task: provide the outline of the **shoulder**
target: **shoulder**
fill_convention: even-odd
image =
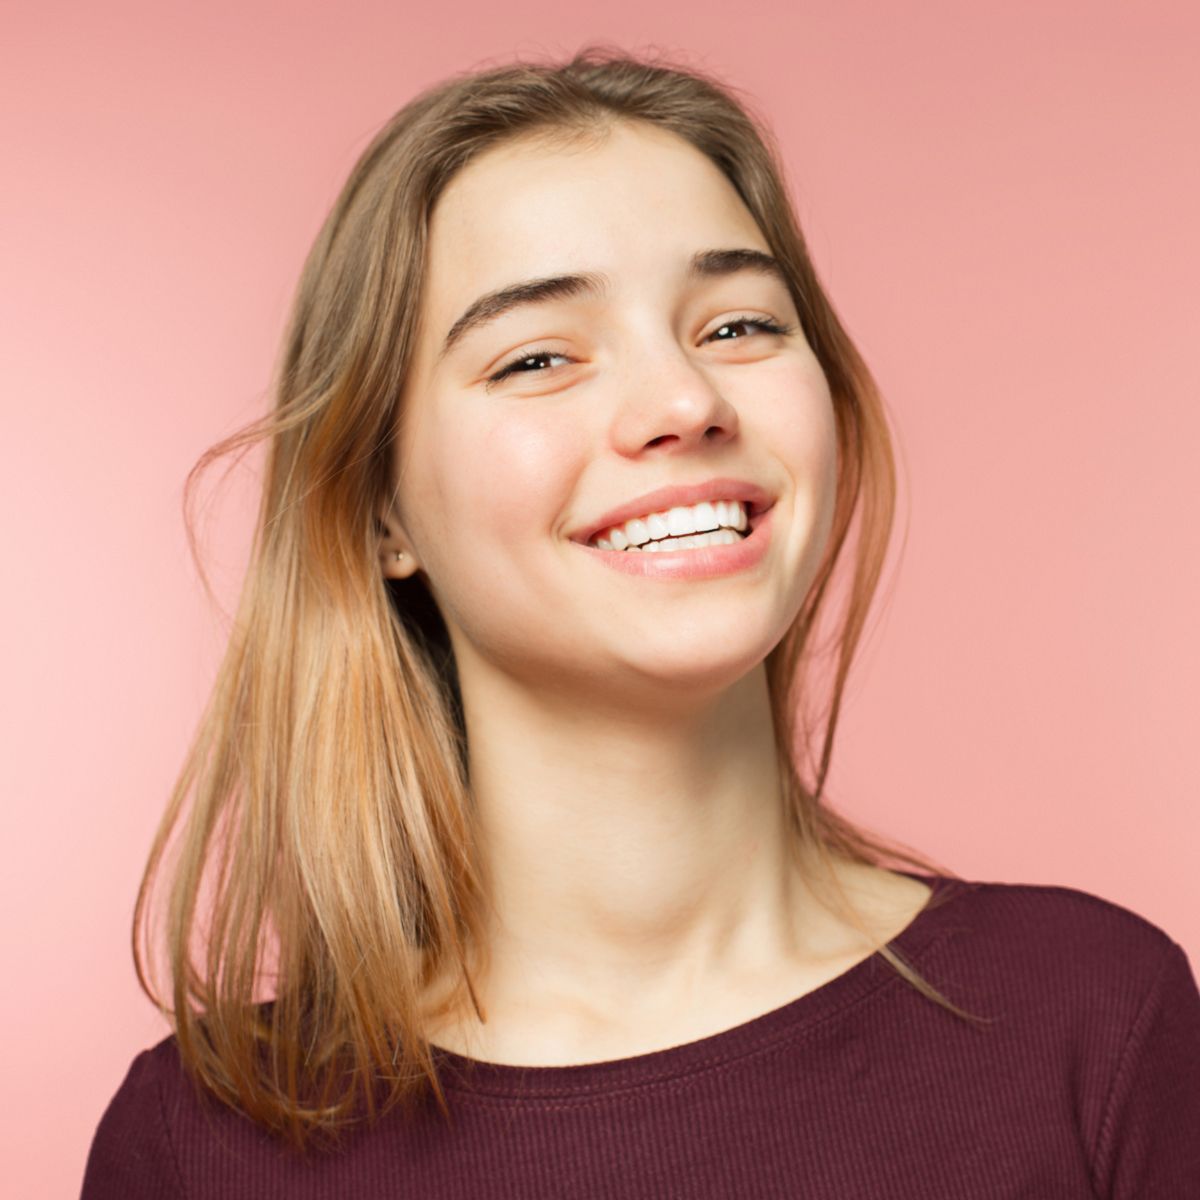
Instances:
[[[996,947],[1025,958],[1043,959],[1049,957],[1091,965],[1118,962],[1127,969],[1153,969],[1176,943],[1167,931],[1128,906],[1074,886],[1063,885],[950,879],[944,885],[946,913],[956,918],[959,926],[983,934]]]
[[[992,1028],[1009,1054],[1005,1061],[1030,1064],[1016,1069],[1031,1072],[1030,1096],[1049,1073],[1073,1081],[1072,1111],[1084,1130],[1097,1194],[1116,1198],[1200,1194],[1200,988],[1186,952],[1167,931],[1126,905],[1071,886],[994,883],[957,883],[941,913],[947,929],[940,966],[949,982],[969,983],[970,1001],[996,1020]]]
[[[1098,1040],[1124,1039],[1145,1007],[1164,989],[1186,994],[1196,986],[1187,954],[1167,931],[1127,905],[1073,886],[950,879],[939,888],[930,917],[940,943],[935,955],[950,979],[962,985],[972,1003],[1002,998],[1004,1018],[1050,1023],[1070,1022],[1078,1031]]]
[[[171,1131],[171,1117],[184,1098],[188,1083],[173,1035],[136,1055],[99,1121],[88,1156],[81,1200],[107,1200],[108,1196],[125,1200],[178,1194],[181,1179]]]

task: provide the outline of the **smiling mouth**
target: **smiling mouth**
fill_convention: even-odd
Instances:
[[[737,500],[715,500],[653,512],[601,531],[592,537],[587,544],[596,549],[626,552],[648,552],[699,549],[706,546],[735,544],[750,535],[751,517],[744,502]]]

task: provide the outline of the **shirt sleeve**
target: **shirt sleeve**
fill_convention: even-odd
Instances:
[[[80,1200],[178,1200],[185,1195],[170,1139],[152,1051],[144,1051],[135,1058],[125,1078],[100,1119],[88,1156]]]
[[[1200,991],[1184,949],[1170,940],[1159,969],[1131,1027],[1110,1090],[1097,1149],[1098,1194],[1113,1200],[1194,1200],[1200,1196]]]

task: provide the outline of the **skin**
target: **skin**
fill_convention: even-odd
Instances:
[[[563,149],[522,139],[488,151],[453,178],[432,213],[427,278],[395,463],[399,485],[379,551],[383,571],[397,578],[422,570],[446,620],[460,670],[471,770],[491,903],[489,973],[478,985],[488,1023],[460,1013],[429,1030],[436,1043],[489,1061],[549,1065],[622,1057],[684,1042],[728,1028],[813,990],[873,950],[816,898],[809,859],[788,855],[763,661],[795,618],[832,527],[836,465],[835,417],[827,383],[785,285],[753,272],[688,282],[683,267],[699,249],[770,248],[731,184],[705,156],[669,132],[618,124],[604,138]],[[724,578],[673,581],[630,577],[602,565],[568,535],[619,504],[662,486],[720,476],[751,479],[776,496],[771,548],[754,568]],[[557,299],[521,308],[467,335],[445,358],[437,355],[448,329],[479,294],[518,281],[573,271],[603,271],[613,282],[605,297]],[[880,869],[845,864],[838,878],[879,935],[895,936],[929,896],[926,885]],[[711,334],[745,314],[793,327],[786,336],[737,325],[740,336]],[[486,379],[501,366],[537,349],[553,352],[491,387]]]

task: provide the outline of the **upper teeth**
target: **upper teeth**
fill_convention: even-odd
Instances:
[[[639,546],[654,540],[670,537],[680,537],[721,528],[744,531],[748,524],[748,517],[743,503],[736,500],[720,500],[712,502],[705,501],[690,507],[682,506],[632,519],[619,526],[614,526],[594,536],[589,543],[601,549],[624,550],[631,546]]]

